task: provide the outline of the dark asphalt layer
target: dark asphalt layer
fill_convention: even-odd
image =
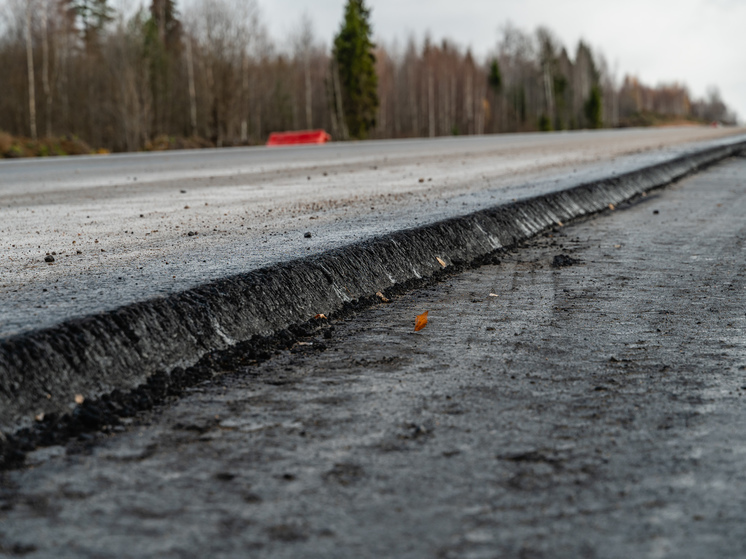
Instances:
[[[620,557],[746,557],[746,438],[743,427],[746,420],[746,257],[746,158],[731,160],[632,205],[557,231],[503,257],[501,265],[481,267],[336,323],[332,339],[311,339],[258,366],[229,371],[174,404],[138,418],[118,435],[38,450],[29,457],[30,467],[0,474],[0,554],[34,557]],[[414,334],[415,316],[429,310],[429,326]]]

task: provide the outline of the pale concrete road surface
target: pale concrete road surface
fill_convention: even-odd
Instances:
[[[746,313],[746,158],[730,160],[631,206],[556,231],[504,257],[501,265],[481,267],[334,324],[332,336],[311,338],[259,365],[245,364],[195,388],[185,399],[138,417],[118,435],[90,437],[30,454],[28,468],[0,473],[0,554],[30,557],[169,557],[654,558],[736,558],[746,556],[746,434]],[[429,310],[429,326],[414,334],[414,316]]]
[[[694,144],[743,133],[744,129],[680,128],[513,135],[334,144],[293,148],[231,149],[0,162],[0,338],[141,300],[190,288],[214,279],[313,254],[392,231],[426,223],[647,165],[692,148]],[[49,252],[55,263],[43,262]]]

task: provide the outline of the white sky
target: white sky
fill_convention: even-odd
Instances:
[[[396,0],[368,0],[376,39],[389,43],[397,38],[401,46],[411,33],[420,41],[428,30],[435,41],[447,37],[463,47],[471,46],[476,56],[484,56],[496,46],[500,28],[508,21],[526,31],[533,31],[538,25],[546,25],[557,34],[572,54],[579,38],[583,38],[595,49],[603,52],[612,68],[617,67],[619,79],[626,73],[635,74],[650,85],[674,81],[685,82],[695,96],[702,96],[710,85],[718,85],[726,103],[737,111],[741,121],[746,120],[746,0]],[[310,15],[320,39],[329,45],[341,22],[345,0],[258,0],[269,32],[279,44],[296,28],[304,10]]]

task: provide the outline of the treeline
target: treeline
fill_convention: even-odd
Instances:
[[[349,69],[339,67],[334,48],[319,41],[307,16],[300,19],[295,30],[281,49],[267,35],[256,0],[195,0],[180,14],[171,0],[154,0],[132,15],[116,11],[109,0],[4,0],[0,47],[0,131],[29,138],[60,137],[80,139],[89,145],[114,151],[256,144],[263,142],[272,130],[325,128],[337,139],[360,136],[384,138],[607,127],[649,124],[668,119],[729,122],[735,119],[714,90],[705,100],[693,100],[683,85],[646,87],[630,76],[618,83],[602,56],[581,41],[570,53],[546,27],[530,34],[508,25],[504,27],[496,50],[483,61],[450,41],[410,40],[403,48],[380,44],[373,47],[377,103],[362,135],[346,125],[343,89]]]

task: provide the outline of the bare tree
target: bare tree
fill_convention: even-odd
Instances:
[[[25,22],[26,49],[27,63],[28,85],[29,118],[30,134],[33,140],[37,138],[36,115],[35,81],[34,72],[33,49],[32,28],[31,24],[34,0],[27,0]]]
[[[308,13],[304,12],[302,15],[293,39],[294,58],[298,61],[302,69],[304,79],[305,125],[307,129],[313,128],[313,93],[311,75],[311,61],[315,47],[315,38],[313,28],[313,23]]]

